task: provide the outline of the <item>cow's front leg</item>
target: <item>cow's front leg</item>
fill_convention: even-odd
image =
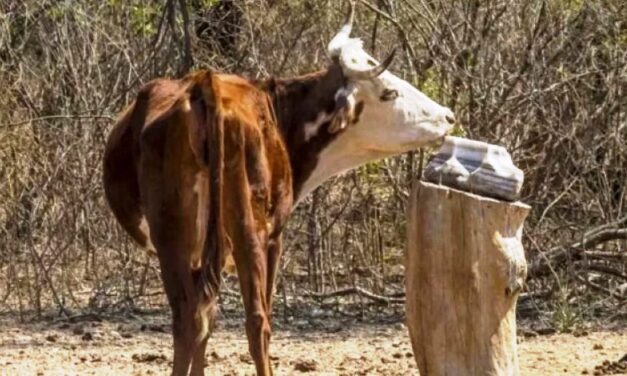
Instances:
[[[242,214],[232,221],[231,220],[233,252],[239,280],[246,316],[246,330],[249,346],[249,350],[259,376],[268,376],[272,375],[268,354],[268,350],[271,332],[266,295],[268,268],[267,261],[267,244],[265,232],[258,229],[257,223],[253,218],[252,212],[245,207],[241,207],[236,213]]]
[[[268,354],[268,349],[271,331],[266,296],[268,268],[267,263],[268,230],[266,205],[267,197],[267,177],[262,168],[262,155],[258,137],[251,135],[246,139],[242,128],[232,125],[225,127],[224,147],[225,155],[223,202],[225,227],[231,240],[233,256],[235,261],[246,315],[246,329],[249,345],[249,350],[259,376],[268,376],[272,375]]]
[[[257,375],[266,376],[272,375],[268,354],[268,350],[271,332],[268,310],[265,293],[267,280],[267,272],[266,256],[260,247],[249,244],[249,247],[235,247],[234,253],[246,315],[246,329],[249,345],[249,351],[256,365]]]

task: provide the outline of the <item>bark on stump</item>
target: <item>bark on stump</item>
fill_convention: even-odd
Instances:
[[[421,376],[459,375],[519,375],[517,354],[515,310],[517,298],[526,276],[526,263],[521,240],[523,223],[530,209],[526,204],[505,202],[418,180],[413,186],[408,219],[408,242],[406,252],[406,316],[413,349]]]

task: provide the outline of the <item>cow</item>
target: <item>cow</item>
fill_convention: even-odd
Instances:
[[[200,70],[177,80],[157,79],[142,86],[135,100],[120,116],[108,138],[104,155],[103,177],[106,198],[118,222],[138,244],[156,253],[166,295],[172,312],[173,354],[172,375],[203,375],[207,341],[214,326],[221,273],[230,258],[234,260],[246,313],[245,326],[250,352],[258,375],[272,375],[268,354],[273,288],[282,249],[281,234],[288,216],[299,201],[328,178],[371,161],[398,154],[436,142],[449,132],[455,121],[452,111],[436,103],[407,82],[389,72],[394,52],[380,64],[364,51],[360,40],[350,37],[354,14],[352,3],[346,23],[327,46],[331,62],[324,70],[289,79],[248,80],[239,76]]]

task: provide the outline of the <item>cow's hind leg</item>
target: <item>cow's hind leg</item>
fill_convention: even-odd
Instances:
[[[166,293],[172,312],[172,327],[174,352],[172,376],[188,376],[191,362],[196,350],[204,344],[208,335],[208,323],[203,309],[205,305],[202,297],[195,285],[193,271],[187,266],[169,259],[162,258],[163,249],[157,245],[160,258],[162,277]]]
[[[198,245],[198,232],[194,216],[187,214],[195,211],[174,199],[172,195],[165,195],[161,192],[152,192],[148,189],[143,196],[148,203],[147,217],[153,242],[159,259],[162,280],[172,313],[172,328],[174,352],[172,376],[187,376],[190,371],[190,366],[197,353],[204,357],[204,350],[214,312],[211,308],[215,305],[217,290],[208,297],[205,291],[198,263],[193,261],[192,257]],[[201,374],[204,361],[194,367],[195,376]],[[164,184],[146,184],[150,187],[158,187]],[[184,194],[185,190],[179,189],[179,195]],[[148,168],[145,177],[150,177]],[[195,200],[187,200],[192,204]],[[149,182],[159,180],[146,180]]]
[[[197,285],[202,291],[202,300],[198,310],[204,319],[203,324],[203,331],[199,333],[202,337],[197,344],[193,355],[190,376],[200,376],[204,375],[205,359],[206,349],[208,340],[214,329],[217,313],[217,296],[220,284],[220,268],[221,266],[219,262],[216,262],[211,266],[213,275],[209,277],[209,281],[200,278]],[[207,286],[203,286],[202,283],[207,283]]]
[[[203,311],[207,320],[208,329],[205,335],[198,344],[193,355],[190,376],[200,376],[204,375],[205,359],[206,349],[208,340],[215,327],[215,321],[217,310],[217,303],[215,299],[204,305]]]
[[[164,259],[161,263],[161,270],[167,297],[172,311],[172,325],[174,352],[172,376],[185,376],[189,374],[193,376],[204,375],[205,353],[208,339],[215,325],[217,301],[217,288],[211,297],[207,297],[201,283],[198,271],[193,271],[181,263],[169,264]]]

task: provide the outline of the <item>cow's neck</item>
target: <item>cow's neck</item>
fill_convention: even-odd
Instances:
[[[341,172],[361,164],[363,158],[336,144],[335,140],[339,134],[327,132],[335,107],[336,93],[345,86],[345,79],[339,67],[332,67],[327,70],[292,79],[272,80],[269,85],[278,122],[289,154],[292,173],[294,196],[296,202],[327,179]]]

